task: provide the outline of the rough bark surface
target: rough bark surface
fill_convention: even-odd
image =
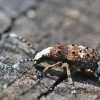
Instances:
[[[40,75],[44,68],[49,66],[50,65],[45,62],[44,62],[36,66],[33,66],[32,62],[26,62],[19,65],[18,69],[13,69],[12,66],[15,63],[21,60],[21,59],[30,58],[31,56],[29,52],[29,49],[26,44],[25,44],[14,38],[5,38],[7,34],[13,32],[21,36],[26,39],[39,51],[47,47],[52,46],[57,43],[60,43],[64,45],[70,44],[74,44],[87,46],[96,49],[100,52],[100,16],[99,18],[100,12],[100,0],[45,0],[0,0],[0,31],[1,35],[0,40],[0,100],[57,100],[100,100],[100,80],[90,77],[92,75],[87,75],[87,73],[80,73],[80,72],[73,76],[73,79],[75,83],[77,94],[75,95],[71,94],[70,91],[70,87],[67,80],[66,71],[65,67],[50,69],[44,76],[37,79],[34,79],[34,77]]]

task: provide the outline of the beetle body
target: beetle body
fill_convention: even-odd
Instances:
[[[55,62],[62,61],[64,63],[68,63],[70,67],[76,66],[77,68],[84,69],[91,69],[92,71],[100,73],[100,67],[98,65],[99,59],[100,61],[100,56],[98,52],[97,51],[87,47],[83,46],[74,45],[70,45],[64,46],[60,44],[57,44],[52,47],[49,47],[38,53],[36,55],[34,59],[34,61],[35,59],[34,64],[40,63],[41,61],[49,59],[50,60]]]

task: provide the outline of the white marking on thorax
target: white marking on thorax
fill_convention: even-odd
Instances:
[[[84,54],[84,51],[85,47],[80,45],[79,47],[81,51],[82,50],[83,51],[79,52],[80,57],[83,58]]]
[[[98,67],[97,72],[100,73],[100,61],[98,61]]]
[[[50,53],[50,49],[52,49],[52,47],[49,47],[45,49],[40,52],[37,53],[34,59],[35,60],[39,60],[37,59],[42,58],[43,54],[44,55],[48,56],[48,53]]]

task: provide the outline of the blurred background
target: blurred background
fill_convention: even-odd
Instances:
[[[99,49],[100,39],[100,0],[0,0],[0,33],[9,32],[14,32],[19,35],[20,35],[28,40],[39,50],[41,50],[49,46],[51,46],[57,43],[60,43],[64,45],[71,44],[84,45],[95,49]]]
[[[22,63],[17,70],[11,66],[22,59],[28,58],[32,57],[29,54],[29,49],[26,44],[22,43],[18,40],[14,38],[9,38],[5,39],[4,37],[8,34],[12,32],[13,32],[26,39],[39,51],[50,46],[52,46],[56,44],[56,43],[60,43],[64,45],[73,44],[81,45],[90,47],[94,49],[97,49],[100,53],[100,0],[0,0],[0,34],[2,34],[0,42],[0,100],[57,100],[92,100],[100,100],[100,81],[96,80],[92,80],[85,75],[87,74],[80,73],[79,77],[73,78],[74,82],[75,82],[75,86],[81,88],[78,90],[77,88],[77,94],[78,92],[76,99],[75,98],[75,96],[70,93],[70,87],[68,83],[69,82],[65,80],[67,77],[65,68],[57,68],[49,70],[45,76],[40,80],[40,83],[36,84],[37,80],[34,80],[34,76],[38,76],[39,72],[41,74],[44,68],[50,66],[49,64],[45,63],[45,62],[40,65],[33,67],[33,63],[29,62],[30,63]],[[87,77],[80,77],[81,75],[85,76]],[[83,90],[81,89],[84,88]]]

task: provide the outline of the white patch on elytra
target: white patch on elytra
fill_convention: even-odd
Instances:
[[[80,54],[79,52],[80,57],[83,58],[84,54],[82,51]]]
[[[98,65],[97,72],[100,73],[100,61],[98,61]]]
[[[85,47],[80,45],[79,47],[80,49],[84,49]]]
[[[79,52],[80,57],[83,58],[84,54],[84,51],[85,47],[80,45],[79,47],[81,51],[82,50],[83,51]]]
[[[52,49],[52,47],[49,47],[45,49],[40,52],[37,53],[34,59],[34,60],[38,60],[38,59],[42,58],[43,54],[44,55],[48,56],[48,53],[50,53],[50,49]]]

